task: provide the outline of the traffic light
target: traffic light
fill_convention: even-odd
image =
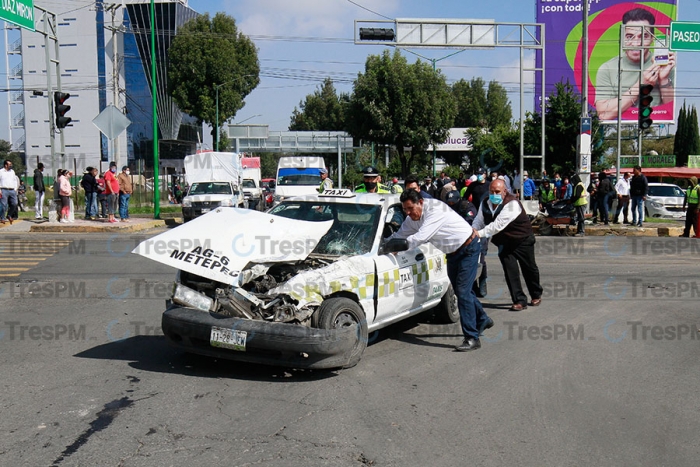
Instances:
[[[360,40],[375,41],[393,41],[395,38],[395,31],[390,28],[359,28],[359,36]]]
[[[63,129],[73,120],[69,117],[64,116],[72,107],[63,103],[70,98],[70,93],[54,92],[55,112],[56,118],[55,122],[58,129]]]
[[[652,126],[653,121],[651,117],[653,110],[651,103],[653,99],[651,95],[654,86],[650,84],[642,84],[640,87],[638,102],[638,125],[640,130],[645,130]]]

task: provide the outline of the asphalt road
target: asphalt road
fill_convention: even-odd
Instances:
[[[509,304],[500,266],[491,249],[489,297],[482,302],[497,325],[482,338],[483,348],[470,354],[451,351],[460,340],[458,326],[431,324],[429,315],[401,323],[372,336],[372,341],[356,368],[335,372],[291,370],[242,364],[183,354],[169,347],[160,331],[160,317],[175,271],[128,252],[142,236],[45,236],[24,234],[32,251],[21,251],[20,242],[0,253],[22,257],[45,248],[49,255],[34,267],[0,284],[1,465],[114,466],[216,465],[315,466],[580,466],[696,466],[700,457],[700,397],[700,339],[698,314],[700,243],[678,238],[538,238],[538,259],[545,291],[543,305],[516,314],[506,310]],[[69,242],[54,254],[57,239]]]

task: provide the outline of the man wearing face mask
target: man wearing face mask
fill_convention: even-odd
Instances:
[[[115,213],[117,209],[119,190],[119,183],[116,177],[117,168],[115,162],[110,162],[109,170],[104,175],[105,185],[107,197],[108,218],[108,222],[113,223],[119,222],[115,218]]]
[[[381,193],[383,194],[391,192],[387,187],[379,183],[379,173],[377,169],[373,167],[368,167],[363,170],[363,183],[355,187],[354,191],[360,193]]]
[[[494,245],[498,246],[498,255],[504,270],[505,277],[512,301],[511,311],[521,311],[528,307],[527,297],[523,291],[520,279],[521,269],[531,300],[528,305],[535,306],[540,306],[543,289],[540,283],[539,269],[536,263],[534,247],[535,239],[529,218],[518,199],[507,191],[505,183],[501,180],[495,180],[490,185],[489,198],[483,201],[473,225],[482,240],[491,238]]]
[[[130,171],[128,167],[124,166],[121,173],[118,175],[119,189],[119,213],[122,222],[128,222],[129,216],[128,208],[131,195],[133,192],[133,187],[130,175]]]
[[[480,209],[481,204],[484,199],[488,198],[489,186],[486,182],[486,176],[484,168],[478,168],[476,175],[476,180],[469,185],[463,197],[468,200],[471,196],[471,200],[477,209]]]

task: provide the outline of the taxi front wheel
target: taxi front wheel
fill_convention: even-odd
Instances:
[[[449,324],[458,322],[460,319],[459,311],[457,303],[457,297],[453,290],[451,284],[448,289],[435,309],[435,317],[442,323]]]
[[[359,362],[368,342],[368,331],[366,319],[363,311],[359,305],[354,301],[348,298],[342,297],[337,297],[324,300],[319,308],[312,317],[312,326],[321,329],[339,329],[345,327],[356,326],[357,331],[354,335],[356,340],[347,364],[343,365],[343,368],[349,368],[354,366]]]

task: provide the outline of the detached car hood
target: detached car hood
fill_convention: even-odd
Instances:
[[[310,222],[285,218],[247,209],[231,208],[218,208],[185,224],[140,243],[132,252],[161,263],[216,281],[232,285],[239,284],[239,275],[249,263],[267,263],[297,261],[306,259],[333,224],[332,220],[321,222]]]

